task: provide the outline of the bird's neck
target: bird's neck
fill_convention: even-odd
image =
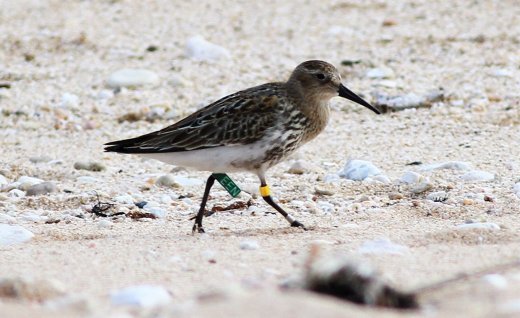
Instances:
[[[288,83],[288,91],[290,96],[303,114],[307,117],[308,121],[307,133],[305,137],[306,141],[314,138],[325,128],[329,120],[330,112],[329,102],[330,98],[327,97],[309,90],[304,90],[299,83]]]

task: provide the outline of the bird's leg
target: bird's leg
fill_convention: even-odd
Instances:
[[[200,207],[200,208],[195,218],[195,222],[193,228],[192,227],[192,232],[198,231],[200,233],[204,233],[204,230],[202,226],[202,220],[204,215],[205,209],[206,204],[209,196],[210,191],[215,181],[215,177],[212,175],[210,175],[207,180],[204,193]]]
[[[261,177],[261,179],[260,193],[263,199],[271,206],[275,209],[289,222],[292,227],[300,227],[304,229],[305,229],[305,226],[294,218],[294,217],[289,214],[281,207],[276,203],[274,201],[271,195],[271,192],[269,187],[265,181],[265,179]]]

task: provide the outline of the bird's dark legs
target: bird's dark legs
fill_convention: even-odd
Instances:
[[[270,189],[265,180],[263,177],[260,177],[261,183],[260,189],[260,193],[263,199],[271,206],[277,211],[289,222],[292,227],[300,227],[304,229],[305,229],[305,226],[290,215],[285,211],[278,204],[274,202],[273,198],[271,197],[271,193]]]
[[[192,232],[198,231],[200,233],[204,233],[204,230],[202,226],[202,220],[204,215],[205,209],[206,204],[209,196],[210,191],[215,181],[215,177],[212,175],[210,175],[207,180],[205,189],[200,208],[195,218],[195,222],[193,228],[192,227]]]

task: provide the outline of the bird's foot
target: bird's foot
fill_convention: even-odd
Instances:
[[[307,229],[303,224],[296,220],[295,220],[291,223],[291,227],[298,227],[304,229],[302,230],[307,230]]]
[[[195,224],[193,226],[192,230],[192,234],[199,233],[205,233],[204,228],[203,230],[202,224],[198,224],[196,221]]]

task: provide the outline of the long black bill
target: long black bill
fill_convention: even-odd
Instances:
[[[361,105],[362,105],[369,109],[373,111],[377,114],[381,114],[381,112],[377,109],[368,103],[360,97],[354,93],[342,84],[341,83],[338,92],[340,97],[343,97]]]

